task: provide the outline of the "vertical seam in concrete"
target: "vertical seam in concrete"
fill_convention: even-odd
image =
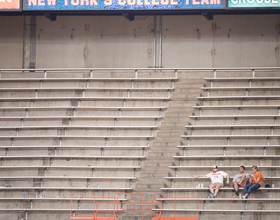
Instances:
[[[159,19],[159,68],[162,68],[162,16],[160,16]]]
[[[36,66],[36,16],[31,16],[30,19],[30,57],[29,68],[35,68]]]
[[[154,16],[154,35],[153,50],[153,66],[155,69],[156,65],[156,52],[157,36],[157,16]]]
[[[216,67],[215,66],[214,61],[214,57],[215,43],[215,33],[213,25],[215,24],[213,19],[212,21],[212,33],[213,41],[211,54],[212,58],[212,68]]]
[[[25,67],[25,24],[26,24],[25,20],[26,18],[24,14],[23,17],[23,24],[22,35],[23,33],[22,42],[22,69],[26,68]]]

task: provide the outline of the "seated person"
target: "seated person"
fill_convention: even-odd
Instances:
[[[241,197],[246,200],[251,193],[251,192],[256,190],[261,187],[262,183],[262,178],[263,180],[262,174],[257,170],[259,170],[257,166],[253,165],[252,168],[253,173],[250,176],[249,181],[250,183],[245,186],[244,189],[244,196]]]
[[[245,168],[242,164],[239,168],[239,174],[237,174],[234,176],[232,184],[235,190],[236,197],[237,195],[238,197],[239,193],[238,191],[239,187],[243,187],[245,186],[247,181],[250,177],[248,173],[245,173]]]
[[[212,184],[209,185],[209,187],[211,194],[211,198],[213,198],[217,197],[217,193],[219,192],[220,187],[223,187],[223,178],[227,178],[226,184],[229,184],[229,175],[226,173],[222,171],[218,171],[218,166],[214,165],[213,168],[213,172],[205,175],[194,175],[194,178],[201,177],[206,177],[211,178]],[[214,190],[215,187],[215,192]]]

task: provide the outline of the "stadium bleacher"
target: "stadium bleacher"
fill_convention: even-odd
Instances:
[[[205,70],[168,69],[156,70],[115,69],[47,70],[1,70],[0,125],[0,157],[1,163],[0,174],[0,212],[12,218],[19,213],[29,219],[37,218],[43,213],[50,217],[54,215],[61,219],[69,219],[71,197],[78,196],[90,197],[99,196],[111,196],[116,192],[145,192],[149,198],[153,196],[172,197],[199,197],[200,205],[200,219],[206,219],[209,214],[218,219],[226,213],[231,213],[233,219],[253,219],[256,215],[264,219],[277,219],[279,211],[279,136],[279,121],[280,97],[277,93],[280,88],[276,69],[269,69],[265,72],[257,69],[242,72],[238,69],[224,70],[211,69]],[[234,197],[234,191],[231,185],[221,188],[218,198],[210,199],[208,187],[210,181],[206,178],[193,179],[193,175],[208,174],[215,163],[220,169],[230,174],[230,181],[237,172],[240,165],[246,165],[246,172],[250,173],[252,164],[258,165],[265,178],[263,186],[252,194],[255,199],[244,200]],[[176,210],[182,215],[196,211],[187,200],[181,199]],[[162,211],[171,216],[174,210],[172,198],[156,199],[164,204]],[[88,201],[84,203],[77,202],[72,212],[92,212]],[[264,188],[264,184],[274,184],[274,188]],[[198,184],[203,184],[203,188],[196,188]],[[128,200],[124,197],[119,200]]]

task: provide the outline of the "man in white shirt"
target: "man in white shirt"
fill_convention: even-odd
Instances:
[[[218,166],[214,165],[213,168],[213,172],[205,175],[194,175],[194,178],[201,177],[207,177],[211,179],[212,184],[209,185],[209,187],[211,194],[211,198],[213,198],[217,197],[217,193],[219,192],[220,187],[223,187],[223,178],[227,178],[226,184],[229,184],[229,175],[226,173],[222,171],[218,171]],[[215,187],[215,192],[214,190]]]

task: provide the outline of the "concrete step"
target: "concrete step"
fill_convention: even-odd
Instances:
[[[157,134],[157,138],[161,138],[162,142],[163,140],[170,141],[174,141],[174,142],[179,140],[183,134],[181,134],[177,132],[161,132]]]
[[[164,120],[164,122],[171,122],[175,123],[180,122],[185,122],[185,123],[189,121],[191,120],[187,117],[183,118],[185,117],[179,117],[181,118],[176,117],[172,117],[168,118],[170,117],[165,117]]]
[[[141,183],[138,181],[135,185],[138,190],[140,189],[149,191],[158,190],[160,190],[163,186],[164,188],[164,183],[161,182],[164,182],[160,180],[159,179],[157,183],[154,183],[154,180],[150,179],[151,181],[152,182]]]
[[[188,91],[188,93],[179,93],[173,92],[171,95],[171,99],[174,101],[195,101],[198,99],[196,98],[200,96],[200,93],[195,92],[191,91],[192,92]]]
[[[187,112],[185,111],[177,112],[179,111],[175,112],[171,112],[169,111],[165,113],[165,118],[173,118],[174,120],[178,120],[178,118],[182,119],[185,120],[183,119],[188,119],[188,118],[192,113],[192,111]]]
[[[161,123],[160,128],[160,130],[167,129],[173,129],[171,130],[176,129],[177,131],[177,129],[179,130],[183,128],[185,128],[186,125],[188,125],[188,123],[179,121],[173,122],[166,122],[165,120]],[[190,120],[190,122],[193,122],[193,120]]]
[[[156,148],[157,150],[159,146],[159,149],[164,149],[164,147],[168,148],[172,148],[173,149],[177,148],[178,144],[179,146],[181,142],[181,140],[172,141],[166,140],[166,141],[161,139],[161,140],[153,142],[153,145],[152,146]]]
[[[155,153],[157,156],[162,157],[166,157],[167,154],[173,153],[173,157],[176,151],[180,152],[183,150],[178,148],[177,149],[177,145],[169,146],[165,146],[165,144],[161,145],[160,145],[156,147],[152,147],[151,146],[152,150],[145,151],[148,152],[150,158],[150,152]]]

